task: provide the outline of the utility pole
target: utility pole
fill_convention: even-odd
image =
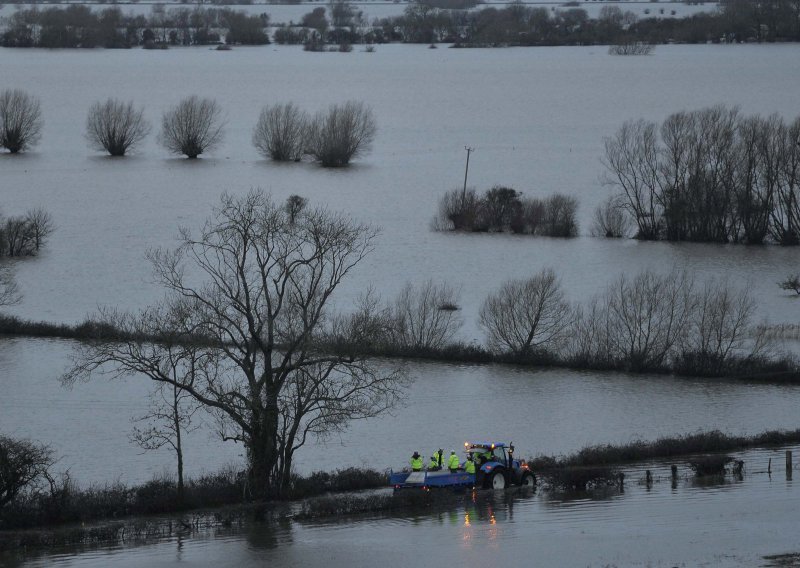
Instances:
[[[470,153],[474,151],[474,148],[472,148],[465,146],[465,150],[467,151],[467,157],[465,170],[465,174],[463,190],[462,195],[462,202],[464,204],[466,196],[467,180],[469,163]]]

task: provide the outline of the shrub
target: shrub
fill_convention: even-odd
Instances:
[[[485,226],[492,231],[501,231],[508,230],[511,226],[513,221],[519,217],[522,210],[522,205],[519,192],[511,188],[497,185],[486,192],[483,202],[483,206],[481,210],[483,214],[483,220],[481,224]]]
[[[54,230],[54,226],[51,215],[40,208],[28,212],[23,216],[11,217],[6,219],[0,226],[0,256],[10,256],[15,257],[36,255]]]
[[[619,44],[610,46],[608,52],[611,55],[650,55],[653,51],[655,47],[653,44],[645,42],[636,42],[632,41],[630,42],[626,42]]]
[[[431,279],[417,288],[408,282],[401,291],[392,308],[391,329],[391,342],[405,349],[440,349],[452,339],[462,322],[451,307],[457,305],[457,291],[446,284],[435,285]]]
[[[544,200],[533,198],[523,198],[520,193],[512,188],[497,185],[486,192],[483,196],[479,196],[474,189],[464,190],[452,190],[444,195],[439,202],[437,215],[432,222],[433,230],[498,231],[510,231],[514,233],[562,237],[573,237],[577,235],[577,223],[576,219],[577,201],[571,197],[556,194]]]
[[[311,122],[308,130],[307,151],[325,167],[340,167],[348,165],[352,159],[367,152],[374,138],[377,129],[372,110],[362,102],[356,101],[349,101],[340,105],[334,104],[325,112],[318,112]]]
[[[276,161],[300,161],[304,151],[304,136],[308,121],[308,116],[291,102],[267,107],[262,110],[253,133],[252,141],[254,145],[262,155]]]
[[[0,435],[0,510],[23,492],[37,492],[45,482],[53,483],[49,471],[54,462],[53,454],[49,447],[26,440],[18,440]]]
[[[24,151],[35,145],[39,140],[43,122],[41,116],[40,103],[38,99],[21,90],[5,90],[0,95],[0,146],[4,147],[12,153],[16,153]]]
[[[123,156],[142,141],[150,131],[150,126],[144,118],[144,109],[135,110],[132,102],[125,102],[110,98],[104,103],[97,102],[91,108],[87,117],[86,134],[91,144],[98,150],[105,150],[112,156]]]
[[[474,230],[479,217],[482,205],[481,200],[474,189],[455,189],[445,193],[439,201],[437,215],[433,221],[432,226],[434,230],[445,231],[445,230],[468,231]]]
[[[592,467],[580,466],[578,467],[561,467],[548,470],[541,475],[546,478],[551,488],[557,491],[562,491],[566,492],[575,491],[581,492],[600,487],[614,485],[618,483],[619,475],[619,471],[611,467],[597,466]]]
[[[577,223],[576,219],[577,205],[577,200],[573,197],[556,194],[546,199],[544,206],[544,215],[542,221],[541,235],[556,237],[573,237],[577,236]]]
[[[611,238],[624,238],[629,236],[631,228],[631,220],[621,205],[618,199],[612,196],[608,198],[605,202],[598,206],[594,214],[594,222],[591,231],[591,236]]]
[[[162,127],[160,140],[167,150],[174,154],[186,156],[192,159],[213,148],[221,142],[223,134],[223,122],[220,108],[217,102],[211,99],[201,99],[196,96],[192,96],[182,100],[176,107],[165,112],[162,118]]]
[[[711,454],[713,455],[699,456],[695,457],[689,460],[689,464],[696,476],[700,477],[714,475],[725,475],[725,466],[734,460],[731,456],[725,455]]]

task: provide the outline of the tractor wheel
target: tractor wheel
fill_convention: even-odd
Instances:
[[[506,477],[502,471],[497,471],[493,473],[490,482],[490,488],[496,490],[500,490],[505,489],[506,485]]]
[[[531,472],[526,472],[523,476],[521,481],[520,486],[527,488],[534,488],[536,485],[536,478]]]

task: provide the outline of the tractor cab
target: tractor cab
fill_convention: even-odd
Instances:
[[[514,458],[514,445],[501,442],[465,442],[465,451],[468,455],[472,455],[476,466],[476,486],[497,489],[502,489],[511,484],[527,486],[533,486],[536,480],[527,465]]]

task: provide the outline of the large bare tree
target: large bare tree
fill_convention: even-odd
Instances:
[[[116,317],[110,322],[139,339],[115,343],[96,342],[79,347],[73,367],[63,376],[67,385],[98,370],[117,375],[142,374],[157,382],[179,387],[217,416],[223,437],[246,445],[251,486],[257,496],[282,494],[290,480],[294,453],[312,436],[324,437],[347,426],[350,420],[372,417],[393,407],[402,398],[407,379],[403,370],[378,366],[362,355],[359,346],[370,337],[373,318],[337,316],[330,311],[331,298],[341,282],[372,248],[376,230],[324,209],[305,209],[291,222],[284,209],[258,190],[241,197],[226,194],[198,235],[182,228],[179,247],[173,250],[159,249],[148,254],[157,277],[169,294],[165,303],[135,316]],[[181,342],[148,341],[140,338],[162,335],[192,341],[196,350],[191,370],[185,358],[176,371],[168,348]]]

